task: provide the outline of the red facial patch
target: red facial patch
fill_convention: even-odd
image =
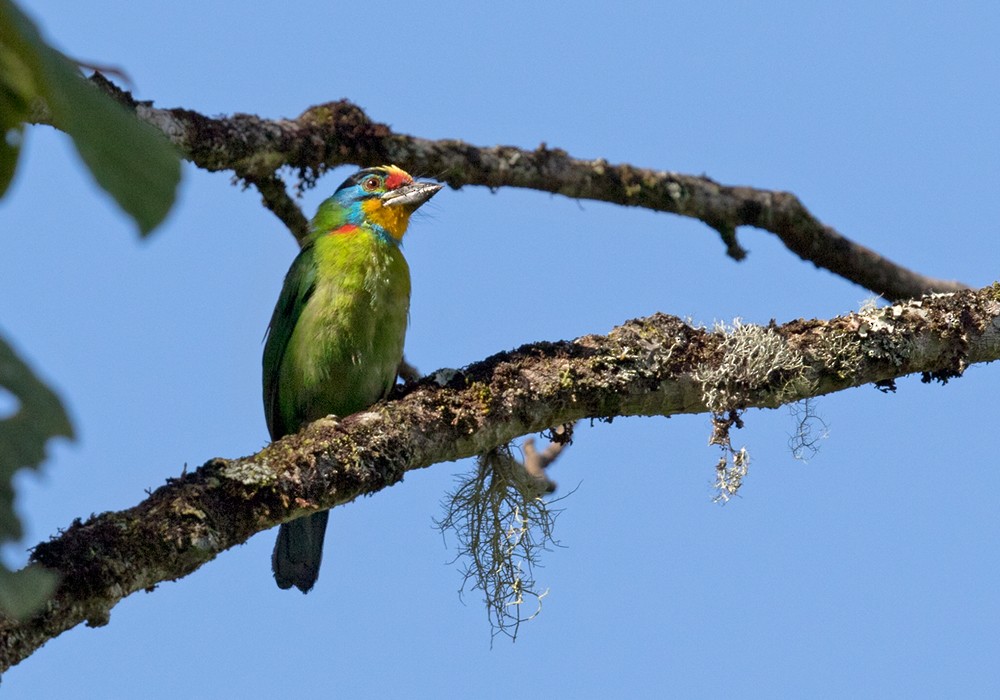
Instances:
[[[413,181],[412,178],[404,172],[397,170],[390,171],[390,172],[385,181],[385,188],[390,191],[394,190]]]
[[[349,233],[358,229],[358,226],[353,224],[345,224],[335,229],[332,229],[329,233],[329,235],[332,235]]]

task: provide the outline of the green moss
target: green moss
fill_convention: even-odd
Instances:
[[[488,415],[491,411],[491,406],[493,398],[491,387],[488,383],[477,381],[470,383],[469,387],[472,393],[479,405],[479,409],[484,415]]]
[[[573,387],[574,373],[572,365],[567,364],[562,367],[559,376],[559,385],[561,389],[568,390]]]

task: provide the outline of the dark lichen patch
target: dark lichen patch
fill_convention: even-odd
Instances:
[[[827,330],[834,326],[833,322],[816,319],[804,319],[800,318],[781,325],[775,324],[773,320],[769,326],[786,340],[792,348],[804,350],[816,343],[821,341]]]
[[[608,336],[609,358],[613,362],[625,364],[629,369],[646,371],[657,381],[686,372],[712,354],[719,340],[703,329],[694,327],[674,316],[658,313],[647,318],[630,321],[614,329]]]
[[[762,202],[752,199],[747,199],[742,202],[736,211],[736,215],[741,225],[758,226],[760,217],[766,210]]]
[[[887,379],[885,380],[881,380],[874,382],[873,386],[882,393],[895,393],[897,389],[895,379]]]
[[[947,384],[952,379],[957,378],[962,376],[962,372],[955,370],[946,369],[941,371],[923,372],[921,375],[921,382],[926,384],[930,383],[937,382],[943,385]]]

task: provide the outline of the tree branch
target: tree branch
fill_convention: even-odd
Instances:
[[[285,166],[298,172],[298,190],[312,186],[327,169],[344,164],[369,165],[392,162],[412,172],[431,175],[456,188],[468,185],[524,188],[676,214],[701,220],[720,234],[729,256],[739,261],[747,255],[735,236],[738,226],[751,226],[774,233],[796,255],[889,299],[909,299],[933,292],[951,292],[968,288],[960,283],[926,277],[896,264],[864,246],[857,244],[815,218],[794,194],[718,183],[707,177],[634,167],[627,164],[611,165],[603,159],[582,160],[543,144],[531,151],[509,146],[479,147],[457,140],[431,140],[393,132],[389,126],[371,120],[361,108],[345,100],[312,106],[295,119],[269,120],[245,114],[214,118],[186,109],[161,109],[137,100],[97,73],[93,83],[165,134],[196,166],[211,171],[229,170],[259,190],[266,206],[279,217],[300,241],[306,228],[305,218],[275,173]],[[34,121],[46,124],[45,114],[38,114]]]
[[[32,561],[60,573],[62,583],[44,611],[29,621],[0,620],[0,671],[18,663],[49,639],[84,621],[93,626],[108,623],[111,608],[127,595],[191,573],[223,551],[276,524],[321,508],[335,507],[400,482],[407,471],[483,453],[515,438],[581,419],[609,419],[619,416],[712,412],[717,415],[753,407],[771,407],[864,384],[890,386],[895,378],[918,372],[941,383],[960,375],[968,364],[1000,360],[1000,284],[973,292],[965,291],[834,318],[708,331],[663,314],[628,322],[604,336],[586,336],[573,341],[534,344],[493,356],[460,371],[443,370],[398,390],[392,399],[342,420],[325,418],[247,458],[211,460],[195,471],[170,481],[133,508],[75,521],[68,529],[34,549]]]
[[[549,478],[545,470],[561,455],[563,451],[571,442],[574,423],[568,423],[552,429],[551,434],[552,440],[540,453],[535,447],[533,438],[526,438],[522,444],[523,460],[521,466],[537,485],[540,491],[544,493],[554,493],[557,488],[557,484]]]

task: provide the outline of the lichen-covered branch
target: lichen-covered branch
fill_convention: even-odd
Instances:
[[[487,358],[460,371],[444,370],[398,390],[389,400],[343,420],[323,419],[247,458],[211,460],[200,468],[162,486],[134,508],[75,522],[53,539],[37,546],[31,559],[62,576],[56,595],[41,614],[27,621],[0,620],[0,671],[20,661],[49,639],[80,623],[105,624],[114,605],[127,595],[187,575],[222,552],[277,524],[316,509],[338,506],[398,483],[407,471],[483,453],[523,436],[585,418],[708,412],[719,415],[752,407],[770,407],[868,383],[888,388],[895,378],[914,373],[943,382],[960,375],[969,364],[1000,359],[1000,284],[980,290],[943,295],[825,320],[798,320],[782,325],[703,329],[663,314],[627,322],[605,336],[587,336],[571,341],[532,344]]]
[[[670,213],[699,219],[718,232],[730,256],[738,260],[747,255],[735,236],[739,226],[750,226],[772,232],[796,255],[887,298],[901,300],[932,292],[949,292],[967,288],[960,283],[932,278],[913,272],[848,239],[813,216],[794,194],[718,183],[707,177],[609,163],[603,159],[577,159],[560,149],[542,145],[532,151],[509,146],[478,147],[458,140],[431,140],[394,132],[389,126],[370,119],[361,108],[345,100],[313,106],[294,119],[270,120],[246,114],[212,118],[184,108],[161,109],[148,102],[138,102],[97,73],[93,82],[161,131],[197,166],[212,171],[229,170],[259,190],[266,206],[301,240],[305,230],[305,218],[276,175],[280,167],[297,170],[300,188],[311,186],[327,169],[344,164],[369,165],[392,162],[418,175],[435,177],[456,188],[468,185],[524,188]],[[41,112],[34,121],[47,122]]]

